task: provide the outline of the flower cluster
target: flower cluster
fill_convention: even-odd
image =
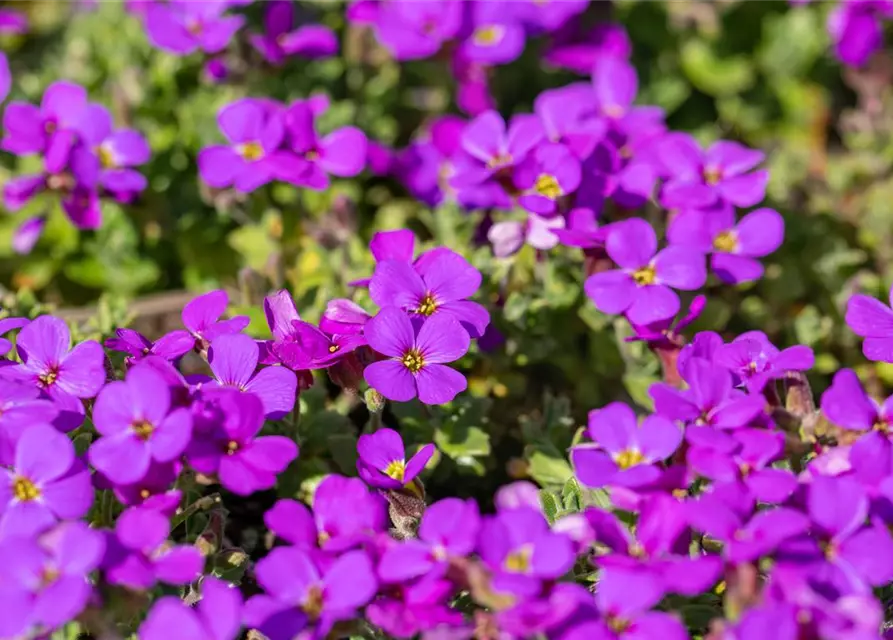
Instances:
[[[80,229],[97,229],[102,223],[100,198],[107,196],[123,203],[134,201],[147,186],[146,178],[134,168],[147,162],[150,156],[149,144],[140,133],[130,128],[115,129],[110,112],[101,105],[89,102],[86,90],[81,86],[65,81],[57,81],[47,88],[39,106],[17,101],[11,102],[4,111],[2,149],[18,156],[40,155],[44,166],[40,174],[19,176],[6,182],[3,189],[4,206],[10,211],[18,211],[38,194],[47,191],[57,195],[66,214],[73,224]],[[23,222],[14,241],[15,249],[23,254],[29,252],[40,236],[46,217],[41,215]]]
[[[241,192],[250,192],[274,180],[280,180],[301,187],[320,190],[328,188],[330,175],[345,177],[355,176],[365,167],[366,137],[358,128],[348,126],[340,128],[324,136],[319,135],[315,127],[315,119],[328,108],[328,100],[317,98],[296,101],[287,107],[270,100],[246,98],[227,105],[218,114],[218,123],[229,144],[205,147],[198,156],[199,170],[203,180],[215,188],[232,187]]]

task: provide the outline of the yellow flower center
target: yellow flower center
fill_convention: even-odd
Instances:
[[[401,361],[412,374],[418,373],[424,366],[424,360],[421,353],[416,349],[411,349],[402,357]]]
[[[608,615],[606,619],[607,624],[611,630],[617,634],[624,634],[631,626],[631,622],[620,617]]]
[[[625,449],[615,456],[615,462],[621,469],[625,470],[642,463],[644,460],[643,454],[637,450],[633,449]]]
[[[240,446],[238,442],[232,440],[227,443],[226,452],[227,455],[233,455],[239,450]]]
[[[114,154],[111,149],[104,145],[100,145],[96,150],[101,166],[106,169],[114,169],[118,167]]]
[[[504,570],[517,573],[526,573],[530,571],[533,549],[531,545],[522,545],[521,547],[509,553],[504,560]]]
[[[536,180],[534,190],[539,194],[553,201],[563,195],[563,191],[560,186],[557,180],[554,176],[547,174],[540,174]]]
[[[707,184],[711,185],[715,185],[721,181],[722,177],[722,170],[717,167],[706,167],[703,172],[703,177]]]
[[[40,573],[40,581],[42,586],[46,587],[52,584],[61,576],[61,572],[56,567],[50,566],[44,566]]]
[[[603,106],[602,111],[607,117],[613,119],[617,119],[621,118],[624,114],[624,109],[622,106],[614,104],[611,104]],[[627,147],[627,154],[629,151]],[[623,157],[622,153],[620,157]]]
[[[476,45],[481,46],[491,46],[499,43],[503,38],[505,34],[505,28],[500,25],[489,25],[476,28],[473,36],[473,40]]]
[[[201,34],[203,30],[203,26],[202,23],[196,20],[192,20],[187,26],[187,29],[192,35],[197,36]]]
[[[335,353],[340,349],[339,345],[335,344],[331,344],[328,349],[329,353]]]
[[[265,152],[259,142],[253,141],[237,145],[236,149],[240,156],[246,161],[253,162],[263,158]]]
[[[306,160],[311,161],[315,161],[319,159],[319,155],[318,151],[312,149],[305,152],[304,156]]]
[[[419,315],[430,316],[437,310],[437,305],[433,294],[429,293],[422,299],[416,311]]]
[[[405,474],[405,464],[404,460],[394,460],[388,464],[384,471],[385,475],[399,482],[403,482]]]
[[[511,154],[507,153],[500,153],[495,156],[489,159],[487,163],[488,168],[493,169],[499,168],[510,164],[513,162],[513,158]]]
[[[738,241],[736,233],[731,230],[720,232],[713,241],[713,247],[717,252],[732,253],[738,249]]]
[[[54,384],[58,377],[58,371],[55,369],[50,369],[38,377],[39,382],[45,387],[49,387]]]
[[[323,591],[321,587],[314,585],[309,588],[305,598],[300,607],[303,612],[307,615],[311,622],[318,620],[322,612],[324,604]]]
[[[36,500],[41,497],[41,490],[30,480],[23,476],[17,476],[13,481],[13,494],[16,499],[22,502],[28,502]]]
[[[141,420],[132,424],[132,428],[138,438],[143,441],[147,441],[152,435],[155,429],[153,424],[145,420]]]
[[[648,265],[637,270],[632,273],[633,279],[638,286],[645,286],[654,284],[656,279],[656,271],[653,265]]]
[[[140,491],[139,495],[142,500],[147,500],[151,495],[151,493],[149,489],[144,488]]]

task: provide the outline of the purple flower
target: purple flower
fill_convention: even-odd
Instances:
[[[680,305],[679,298],[672,289],[693,290],[702,286],[707,279],[703,255],[691,250],[671,246],[657,252],[657,238],[651,225],[641,219],[635,218],[613,225],[605,244],[608,255],[621,268],[594,274],[587,279],[584,286],[587,295],[603,313],[625,313],[632,324],[640,325],[650,324],[677,315]]]
[[[247,98],[226,105],[218,114],[218,125],[230,144],[226,145],[213,145],[200,150],[198,157],[199,171],[203,180],[216,189],[232,186],[238,191],[251,192],[276,178],[281,171],[283,160],[282,154],[277,151],[285,136],[285,130],[282,114],[258,100]]]
[[[313,515],[316,525],[320,547],[327,551],[336,553],[354,547],[386,529],[388,520],[387,511],[387,503],[382,495],[370,490],[361,479],[330,475],[319,484],[313,497]],[[345,509],[343,505],[350,505],[350,509]]]
[[[77,127],[83,141],[93,152],[99,166],[98,181],[100,185],[121,201],[126,202],[146,188],[147,180],[143,175],[131,168],[149,162],[150,150],[144,136],[132,129],[113,130],[111,115],[104,107],[91,103],[83,111]]]
[[[12,247],[15,252],[21,255],[26,255],[30,253],[43,233],[47,218],[47,214],[39,214],[39,215],[28,217],[18,226],[14,233],[12,241]],[[6,197],[7,191],[4,189],[4,200]],[[5,185],[8,187],[12,179]],[[5,201],[8,207],[8,201]]]
[[[581,180],[581,166],[579,161],[563,144],[541,144],[514,173],[514,183],[522,192],[517,202],[530,212],[541,215],[551,215],[557,210],[557,200],[577,190]]]
[[[12,78],[10,69],[8,59],[5,53],[0,52],[0,102],[6,99],[11,88],[12,82]]]
[[[656,412],[672,419],[700,426],[724,429],[734,429],[746,426],[764,411],[765,399],[760,395],[747,395],[733,388],[732,374],[726,369],[702,358],[691,358],[680,372],[689,388],[685,390],[679,390],[665,383],[654,383],[649,390],[649,394],[653,399]]]
[[[369,287],[370,298],[381,307],[397,307],[422,320],[438,316],[451,316],[463,326],[471,337],[480,337],[489,323],[489,312],[479,304],[466,299],[477,293],[481,283],[481,273],[459,254],[449,249],[442,247],[423,253],[413,264],[400,260],[379,260]]]
[[[21,34],[26,32],[28,28],[28,19],[26,15],[18,11],[3,8],[0,12],[0,33],[7,34]]]
[[[220,386],[229,387],[254,394],[262,401],[264,413],[268,419],[280,419],[294,409],[297,390],[297,379],[294,373],[287,368],[275,366],[264,367],[257,371],[260,349],[258,344],[254,339],[242,334],[229,334],[216,337],[211,343],[208,353],[208,362]]]
[[[828,17],[828,31],[834,43],[835,52],[843,63],[853,66],[863,66],[870,58],[873,53],[883,46],[883,19],[893,18],[893,5],[883,0],[853,0],[848,2],[842,2],[831,11]]]
[[[481,520],[477,503],[472,500],[461,500],[457,498],[446,498],[427,507],[420,524],[417,539],[410,539],[389,548],[381,558],[378,568],[379,575],[383,581],[393,583],[403,582],[420,576],[441,577],[446,571],[450,557],[462,558],[474,552]]]
[[[16,444],[14,460],[10,468],[4,470],[5,477],[0,486],[0,537],[14,535],[34,535],[50,527],[59,520],[76,519],[85,516],[94,500],[89,471],[75,456],[74,446],[68,438],[48,425],[38,423],[30,426],[22,433]]]
[[[4,613],[0,622],[0,636],[5,638],[29,637],[36,628],[48,633],[61,627],[75,618],[85,609],[94,591],[88,575],[99,566],[104,550],[103,535],[80,522],[66,522],[38,537],[28,536],[5,537],[0,543],[0,553],[4,554],[5,561],[0,569],[0,581],[3,585],[2,601],[4,605]]]
[[[739,378],[750,393],[760,393],[769,380],[784,378],[791,371],[807,371],[814,365],[814,355],[811,349],[803,345],[797,345],[781,350],[772,345],[762,331],[751,331],[740,335],[731,343],[718,347],[713,358],[714,362],[729,369]]]
[[[145,25],[150,42],[155,46],[171,53],[179,55],[187,55],[199,50],[209,53],[216,53],[224,49],[244,22],[242,16],[231,16],[223,15],[227,8],[226,2],[194,2],[190,0],[172,0],[166,3],[152,3],[146,8]]]
[[[87,105],[87,92],[83,87],[66,81],[56,81],[46,89],[39,107],[26,103],[13,101],[4,110],[3,121],[4,138],[0,144],[4,150],[17,155],[26,155],[48,151],[53,139],[60,131],[73,129],[80,121],[82,113]]]
[[[287,133],[287,146],[290,150],[287,166],[283,167],[281,178],[296,185],[322,191],[329,187],[329,174],[341,177],[353,177],[360,173],[365,165],[367,142],[365,134],[355,127],[349,126],[339,128],[320,138],[315,128],[316,113],[310,101],[298,101],[289,106],[284,116]]]
[[[466,331],[451,314],[438,314],[426,319],[419,329],[415,329],[409,317],[397,307],[386,307],[366,323],[365,332],[369,345],[388,359],[368,365],[363,373],[367,382],[384,396],[392,401],[405,402],[417,396],[424,404],[442,404],[452,401],[455,396],[467,387],[464,375],[444,365],[463,357],[469,348],[470,339]]]
[[[535,214],[530,214],[525,222],[513,221],[504,221],[493,224],[487,232],[487,238],[493,246],[493,252],[496,257],[507,257],[516,253],[526,244],[540,251],[546,251],[555,247],[559,242],[559,236],[555,233],[563,230],[566,223],[564,216],[557,216],[550,218],[545,218]]]
[[[357,550],[345,553],[324,568],[318,566],[307,552],[295,547],[278,547],[258,562],[255,572],[259,583],[267,594],[255,596],[246,603],[245,622],[249,627],[257,629],[271,640],[290,640],[310,625],[315,625],[317,637],[325,637],[337,621],[353,618],[357,609],[370,602],[377,590],[377,583],[371,561],[365,552]]]
[[[124,328],[115,329],[116,338],[108,338],[104,344],[106,348],[128,354],[127,362],[131,364],[135,363],[150,355],[155,355],[172,361],[178,359],[194,347],[195,340],[187,331],[176,330],[164,335],[154,343],[135,330]]]
[[[874,361],[893,362],[893,311],[890,307],[871,297],[863,295],[853,295],[847,303],[846,322],[855,334],[864,338],[863,345],[863,352],[866,358]],[[893,305],[893,289],[891,289],[890,301]]]
[[[796,510],[785,508],[778,508],[761,511],[750,517],[749,513],[742,514],[731,508],[723,495],[711,492],[703,495],[696,500],[690,501],[685,505],[690,523],[695,529],[724,543],[723,555],[731,563],[754,562],[760,558],[774,553],[782,543],[807,532],[810,526],[809,518]]]
[[[433,207],[448,199],[452,200],[455,195],[449,181],[454,173],[452,159],[459,148],[461,135],[466,123],[461,117],[446,115],[433,120],[425,133],[400,152],[396,159],[395,173],[414,197]]]
[[[57,417],[59,411],[54,403],[41,397],[41,391],[34,386],[24,383],[9,381],[4,381],[0,388],[0,465],[8,466],[13,463],[17,441],[23,432],[35,424],[51,424]]]
[[[405,456],[405,448],[399,433],[389,428],[384,428],[370,434],[365,434],[360,437],[357,444],[358,455],[357,468],[360,477],[372,487],[387,489],[400,489],[410,484],[421,472],[436,450],[433,444],[424,445],[407,463]]]
[[[225,388],[202,390],[205,401],[215,407],[218,421],[210,431],[200,430],[197,423],[195,436],[187,452],[189,463],[199,472],[210,475],[216,473],[222,486],[239,495],[248,495],[254,492],[271,488],[275,485],[277,474],[281,473],[298,455],[298,448],[292,439],[282,436],[257,436],[264,423],[264,407],[259,397],[251,393],[244,393]]]
[[[285,0],[275,0],[267,4],[264,16],[264,34],[252,34],[249,39],[253,47],[269,62],[275,65],[281,65],[289,56],[298,55],[309,58],[321,58],[337,54],[338,44],[335,34],[329,29],[320,25],[305,25],[291,31],[294,21],[294,12],[292,3]]]
[[[28,324],[29,320],[25,318],[14,317],[0,318],[0,336],[2,336],[10,332],[21,328]],[[0,356],[4,356],[12,350],[12,344],[8,339],[0,337],[0,352]]]
[[[374,19],[376,36],[381,43],[397,60],[407,60],[431,57],[439,51],[444,43],[454,38],[462,25],[463,9],[462,4],[451,0],[436,0],[420,3],[409,2],[383,3]]]
[[[665,169],[670,176],[661,193],[661,203],[668,208],[694,207],[705,208],[721,200],[739,207],[751,207],[763,200],[768,180],[768,170],[751,171],[765,159],[763,152],[747,148],[735,142],[717,141],[705,153],[691,136],[680,133],[666,135],[659,148],[659,155]]]
[[[295,319],[289,332],[283,340],[270,343],[268,348],[278,361],[294,371],[306,371],[327,368],[336,364],[366,342],[362,335],[352,334],[331,336],[309,323]]]
[[[545,53],[543,59],[550,65],[568,69],[582,75],[589,74],[601,58],[609,57],[629,58],[632,47],[628,35],[621,25],[609,23],[601,23],[583,31],[583,25],[576,21],[570,21],[556,36],[554,41]]]
[[[658,493],[645,498],[641,503],[634,538],[626,527],[613,513],[590,507],[584,513],[601,548],[606,549],[604,555],[600,555],[594,560],[603,568],[613,567],[633,571],[640,574],[653,584],[648,588],[658,588],[661,594],[671,592],[687,595],[697,595],[715,584],[722,569],[722,562],[715,556],[689,556],[690,535],[687,529],[687,518],[683,505],[670,496]]]
[[[20,365],[0,368],[0,377],[7,376],[30,383],[44,391],[68,413],[65,426],[73,429],[78,426],[83,415],[83,407],[78,399],[94,397],[106,380],[105,355],[100,344],[94,341],[85,341],[72,348],[69,330],[64,321],[52,316],[40,316],[22,329],[17,339],[17,350],[22,360]]]
[[[250,319],[246,316],[235,316],[227,320],[220,320],[221,316],[225,313],[229,302],[228,294],[223,290],[214,290],[193,299],[184,306],[182,313],[182,320],[188,331],[199,341],[209,342],[221,335],[238,333],[248,326]]]
[[[595,598],[600,616],[598,620],[582,623],[563,635],[561,640],[585,640],[595,638],[600,640],[660,638],[664,640],[686,640],[688,634],[682,622],[671,614],[650,610],[662,599],[663,593],[649,577],[637,572],[623,569],[607,568],[601,572]]]
[[[534,103],[534,110],[543,126],[546,139],[553,143],[560,143],[568,149],[581,161],[589,157],[592,153],[597,142],[605,135],[607,127],[604,119],[593,117],[592,110],[592,92],[590,87],[581,83],[575,83],[561,88],[546,90],[539,94]]]
[[[502,512],[483,520],[478,538],[478,553],[485,564],[494,571],[493,586],[497,591],[505,591],[524,596],[534,595],[539,591],[542,580],[555,580],[567,572],[574,565],[575,555],[570,539],[563,535],[552,532],[544,516],[538,510],[523,507]]]
[[[448,634],[463,627],[464,619],[460,612],[449,607],[449,599],[453,596],[455,589],[449,580],[425,577],[413,583],[392,585],[386,596],[378,598],[368,605],[365,611],[366,619],[391,637],[402,638],[410,638],[427,631],[436,634],[438,630]],[[462,637],[461,633],[457,633],[455,637]]]
[[[658,415],[647,416],[639,426],[636,415],[628,405],[616,401],[599,410],[590,411],[589,417],[588,434],[597,446],[581,445],[573,448],[571,454],[577,477],[584,485],[595,488],[611,485],[636,487],[652,483],[660,477],[661,471],[657,465],[674,453],[682,441],[682,431],[668,419]]]
[[[89,451],[89,458],[92,465],[115,484],[132,484],[142,479],[148,472],[151,462],[170,463],[179,458],[190,442],[192,431],[192,415],[188,408],[172,408],[170,390],[165,379],[151,366],[139,365],[132,368],[124,381],[111,382],[103,388],[96,400],[93,411],[93,423],[102,437],[93,443]]]
[[[893,395],[881,404],[877,402],[865,392],[855,372],[850,369],[842,369],[835,374],[831,384],[821,397],[821,409],[824,416],[832,423],[844,429],[860,431],[877,430],[887,434],[893,427]]]
[[[525,37],[517,5],[504,3],[497,0],[480,0],[471,6],[473,29],[466,37],[459,50],[462,56],[472,61],[487,64],[504,64],[515,60],[524,49]]]
[[[371,316],[359,305],[347,299],[333,299],[328,302],[320,320],[319,326],[321,330],[331,335],[343,335],[362,334],[365,324]]]
[[[775,251],[781,244],[784,234],[784,223],[782,218],[775,210],[764,208],[748,213],[736,225],[733,206],[723,203],[709,210],[689,210],[676,216],[672,221],[668,230],[668,241],[674,245],[688,246],[705,253],[712,253],[711,268],[724,283],[733,284],[757,280],[764,274],[762,264],[757,260]]]
[[[531,116],[514,118],[507,129],[504,119],[495,111],[486,111],[469,122],[462,133],[461,144],[462,154],[457,155],[455,168],[456,174],[450,184],[457,188],[469,187],[481,184],[496,175],[511,174],[512,169],[521,163],[543,139],[544,131],[538,119]]]
[[[201,599],[196,607],[190,607],[177,597],[165,596],[156,601],[139,630],[139,637],[146,640],[169,640],[172,630],[176,629],[177,636],[183,640],[234,640],[241,628],[241,619],[242,599],[238,588],[216,578],[208,576],[201,581]]]
[[[706,304],[707,300],[705,296],[699,295],[693,299],[686,314],[680,318],[673,317],[643,326],[631,325],[636,335],[625,338],[625,341],[647,341],[651,347],[669,347],[677,343],[681,335],[681,331],[698,319]]]
[[[692,445],[687,453],[686,460],[692,471],[718,483],[742,483],[755,499],[769,503],[781,503],[791,496],[797,485],[796,479],[788,470],[771,468],[772,463],[782,458],[784,453],[784,438],[781,432],[758,429],[738,429],[721,438],[708,436],[701,438],[692,434]]]
[[[779,562],[797,562],[801,567],[808,566],[813,582],[846,591],[865,592],[871,587],[887,584],[893,577],[893,540],[887,530],[878,524],[866,524],[869,504],[865,491],[855,478],[844,476],[833,477],[819,476],[813,478],[808,488],[806,506],[812,525],[813,537],[796,539],[782,546]]]
[[[200,574],[205,560],[196,547],[184,545],[172,545],[167,541],[170,531],[170,525],[166,516],[155,510],[139,507],[133,507],[124,511],[118,518],[114,532],[107,532],[106,552],[102,564],[106,579],[110,584],[121,585],[134,590],[144,591],[150,589],[157,582],[173,585],[186,585],[195,580]]]
[[[179,462],[161,464],[153,462],[143,477],[137,483],[124,485],[115,485],[113,488],[115,495],[121,503],[127,506],[140,506],[158,511],[171,518],[181,504],[182,494],[180,490],[171,488],[179,476],[182,466]]]

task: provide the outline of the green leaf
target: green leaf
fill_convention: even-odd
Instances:
[[[743,56],[720,58],[705,41],[692,39],[686,42],[681,51],[681,65],[685,74],[697,89],[714,97],[738,94],[754,86],[755,76],[751,61]]]
[[[553,447],[546,445],[529,445],[525,456],[529,465],[529,474],[539,484],[546,487],[563,486],[573,475],[573,470],[565,458]]]
[[[353,476],[356,472],[357,452],[357,437],[353,434],[333,434],[327,439],[332,458],[335,463],[344,474]]]
[[[571,477],[566,482],[562,491],[562,498],[565,510],[576,513],[581,511],[583,507],[583,497],[581,488],[575,477]]]
[[[557,499],[551,492],[543,490],[544,491],[540,491],[540,497],[545,515],[550,524],[553,524],[557,518],[559,513],[559,508]]]
[[[447,408],[434,435],[434,440],[440,450],[460,465],[472,467],[477,473],[482,473],[484,469],[481,463],[475,459],[489,456],[491,452],[490,434],[484,429],[489,423],[487,412],[491,404],[488,399],[463,397]]]

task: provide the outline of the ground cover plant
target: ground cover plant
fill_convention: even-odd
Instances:
[[[883,33],[893,7],[885,1],[676,3],[497,0],[359,0],[346,4],[238,0],[7,3],[0,10],[2,122],[0,263],[0,639],[475,638],[794,640],[892,638],[893,552],[893,271],[891,267],[891,58]]]

